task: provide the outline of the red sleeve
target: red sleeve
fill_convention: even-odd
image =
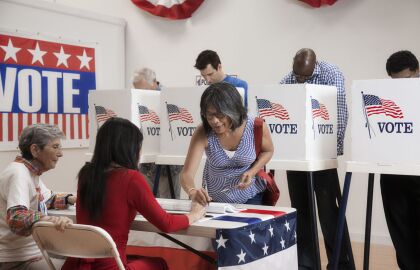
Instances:
[[[176,215],[170,214],[163,210],[154,197],[148,185],[143,176],[139,173],[135,172],[129,183],[128,188],[127,197],[128,203],[147,219],[151,223],[155,226],[160,230],[167,233],[177,231],[182,229],[186,229],[189,225],[189,221],[187,215]]]

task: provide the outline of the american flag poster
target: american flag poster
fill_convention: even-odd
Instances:
[[[261,118],[265,118],[270,116],[274,116],[276,118],[283,120],[288,120],[290,119],[288,111],[280,104],[272,102],[266,99],[258,99],[257,97],[257,104],[259,115]]]
[[[191,114],[187,109],[176,106],[178,105],[172,104],[167,104],[167,108],[168,116],[170,122],[178,120],[180,120],[187,123],[193,123],[193,118]]]
[[[110,118],[114,117],[118,117],[118,116],[114,111],[103,106],[97,105],[96,104],[94,105],[95,109],[96,119],[98,128],[107,120]]]
[[[36,123],[48,123],[57,125],[65,133],[66,138],[63,142],[63,147],[84,147],[88,145],[89,131],[88,106],[88,91],[96,88],[95,67],[95,48],[65,43],[60,40],[53,41],[44,39],[38,36],[32,38],[10,34],[0,34],[0,150],[12,150],[16,148],[19,135],[26,126]]]
[[[365,108],[367,116],[382,114],[391,118],[403,118],[403,113],[399,106],[393,101],[388,99],[383,99],[376,95],[366,94],[362,94]]]
[[[324,104],[321,103],[316,99],[311,98],[312,114],[313,119],[314,119],[319,117],[325,120],[329,120],[329,114],[327,108]]]
[[[296,228],[296,212],[287,214],[280,212],[265,210],[250,209],[242,212],[238,215],[231,216],[227,215],[222,216],[218,219],[233,222],[243,222],[249,224],[243,227],[232,229],[218,229],[216,232],[216,238],[214,244],[217,253],[218,267],[219,270],[234,270],[268,269],[275,270],[298,269],[297,262],[297,250],[296,245],[297,241]],[[260,217],[272,215],[275,217],[262,221]]]
[[[157,116],[156,112],[151,109],[150,109],[147,107],[142,105],[138,105],[139,117],[141,123],[149,121],[157,125],[160,124],[160,120],[158,114]]]

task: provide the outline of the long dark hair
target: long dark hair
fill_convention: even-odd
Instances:
[[[79,181],[78,186],[81,206],[87,209],[89,214],[93,220],[97,220],[101,216],[105,203],[107,176],[107,172],[114,167],[122,167],[128,169],[132,169],[136,170],[138,167],[143,136],[138,127],[126,119],[115,117],[107,120],[99,129],[96,138],[95,148],[91,162],[86,163],[79,172],[78,177]]]

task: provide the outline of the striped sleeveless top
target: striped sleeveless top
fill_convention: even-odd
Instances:
[[[252,184],[246,189],[242,190],[234,187],[240,183],[240,176],[249,169],[256,158],[254,139],[254,118],[248,117],[244,131],[239,144],[233,156],[230,159],[222,147],[219,140],[212,130],[208,135],[208,146],[205,150],[207,157],[203,174],[203,186],[206,186],[209,194],[215,202],[236,203],[244,203],[249,199],[253,197],[258,193],[262,192],[267,187],[264,181],[257,178],[252,179]]]

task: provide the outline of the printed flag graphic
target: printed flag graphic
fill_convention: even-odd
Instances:
[[[152,123],[156,124],[160,124],[160,120],[157,114],[152,110],[147,108],[146,106],[138,105],[139,113],[139,117],[141,122],[151,121]]]
[[[171,122],[176,120],[180,120],[187,123],[193,123],[193,118],[192,116],[187,109],[179,107],[173,104],[167,104],[167,110],[170,123]]]
[[[0,33],[0,140],[1,150],[7,150],[10,145],[16,145],[21,132],[26,126],[37,123],[47,123],[57,125],[66,135],[66,141],[79,140],[87,140],[89,136],[88,105],[88,91],[96,88],[95,69],[95,49],[78,45],[65,44],[60,41],[55,42],[44,40],[39,38],[35,39]]]
[[[98,125],[113,117],[117,117],[117,114],[113,111],[102,106],[93,105],[95,106],[96,119],[98,124]]]
[[[372,95],[368,94],[369,95],[362,94],[363,96],[364,105],[366,110],[367,116],[369,116],[377,114],[384,114],[392,118],[403,118],[403,113],[400,108],[394,101],[390,100],[382,99],[376,95]]]
[[[325,105],[319,102],[318,100],[311,98],[312,111],[312,115],[313,119],[320,117],[325,120],[329,120],[329,114],[327,109]]]
[[[245,270],[258,269],[297,269],[297,252],[296,243],[297,239],[296,230],[296,212],[285,215],[276,216],[264,221],[259,218],[266,213],[258,213],[258,210],[251,210],[246,213],[241,212],[236,216],[232,216],[232,219],[225,221],[236,222],[244,222],[246,216],[250,220],[256,220],[248,223],[249,225],[235,229],[217,229],[214,244],[217,254],[219,270],[241,269]],[[254,219],[250,218],[255,215]]]
[[[264,118],[270,116],[284,120],[290,120],[289,115],[287,111],[282,105],[275,103],[268,101],[270,100],[264,99],[257,99],[257,104],[259,112],[260,117]]]

